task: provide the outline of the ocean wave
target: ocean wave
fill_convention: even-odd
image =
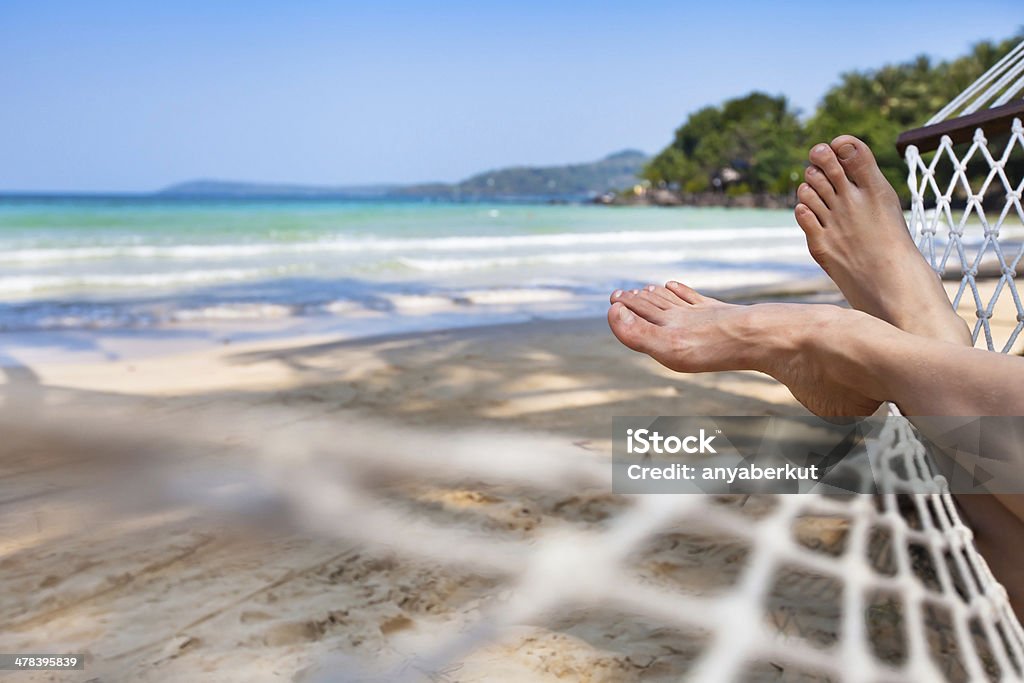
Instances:
[[[148,288],[172,287],[178,285],[203,284],[247,280],[284,274],[294,269],[280,268],[233,268],[229,269],[191,270],[162,273],[114,274],[115,273],[68,275],[20,275],[0,277],[0,295],[30,294],[41,291],[62,290]]]
[[[318,301],[306,300],[299,294],[288,301],[258,300],[226,300],[197,304],[188,304],[173,299],[84,301],[69,302],[59,301],[28,302],[8,308],[0,307],[0,331],[77,329],[138,328],[167,324],[242,323],[249,321],[326,318],[349,321],[388,318],[398,319],[449,314],[469,315],[484,314],[496,308],[543,306],[547,304],[573,303],[583,305],[594,297],[559,289],[519,287],[500,287],[428,292],[388,292]]]
[[[152,245],[89,245],[65,247],[19,246],[15,244],[0,245],[0,262],[31,264],[56,263],[69,261],[131,259],[175,260],[230,259],[269,255],[334,252],[339,253],[406,252],[434,251],[445,252],[614,245],[681,243],[688,244],[762,240],[767,241],[797,237],[799,233],[795,227],[752,227],[748,228],[727,228],[599,232],[579,233],[568,232],[544,234],[494,236],[454,236],[423,238],[336,237],[300,242],[279,242]]]
[[[605,263],[665,264],[692,261],[719,255],[703,250],[613,250],[604,251],[547,253],[518,256],[500,256],[477,258],[462,258],[440,259],[401,257],[395,260],[401,265],[417,271],[439,273],[549,265],[572,266]],[[801,244],[787,245],[769,245],[754,248],[730,249],[727,254],[721,254],[721,261],[739,263],[762,262],[772,259],[793,260],[805,260],[806,248]]]
[[[284,305],[265,302],[235,303],[176,310],[170,316],[170,320],[177,322],[216,321],[229,321],[275,319],[291,317],[295,312],[293,307]]]

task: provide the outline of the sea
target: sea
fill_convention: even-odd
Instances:
[[[193,342],[255,339],[281,335],[328,334],[351,338],[537,319],[604,315],[609,292],[673,278],[711,292],[821,277],[790,211],[750,209],[615,207],[577,205],[396,202],[347,200],[195,199],[148,197],[35,197],[0,197],[0,340],[54,339],[55,334],[78,340],[89,334],[159,336]]]

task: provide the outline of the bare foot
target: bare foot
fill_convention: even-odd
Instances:
[[[797,222],[805,232],[810,253],[839,287],[851,306],[886,321],[907,332],[959,344],[973,345],[967,324],[954,312],[938,277],[918,251],[910,235],[895,191],[882,174],[868,146],[854,136],[838,136],[830,145],[821,143],[811,149],[809,157],[812,164],[805,172],[806,182],[798,188],[797,196],[800,202],[795,210]]]
[[[609,325],[616,337],[629,348],[647,354],[670,369],[690,373],[732,370],[758,370],[774,377],[784,384],[805,407],[820,416],[860,416],[873,414],[881,399],[865,395],[858,386],[860,379],[849,363],[838,362],[829,355],[827,341],[839,331],[837,316],[858,316],[862,314],[830,306],[782,304],[732,305],[704,296],[682,284],[670,282],[664,287],[651,285],[640,291],[614,293],[608,316]],[[833,341],[841,345],[842,332]],[[888,326],[874,319],[875,324]]]

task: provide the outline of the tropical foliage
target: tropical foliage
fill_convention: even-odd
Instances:
[[[844,132],[863,138],[875,152],[884,173],[897,188],[904,186],[907,172],[894,146],[900,132],[920,126],[1024,38],[1023,33],[1004,42],[980,42],[966,56],[950,61],[934,62],[926,57],[869,71],[848,72],[824,96],[815,111],[802,122],[785,97],[754,93],[695,111],[676,132],[672,143],[652,159],[641,174],[655,185],[692,193],[716,188],[731,192],[767,192],[779,194],[792,191],[801,179],[808,146],[819,141],[827,141]]]

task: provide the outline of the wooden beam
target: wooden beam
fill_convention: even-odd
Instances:
[[[996,107],[982,110],[968,115],[943,121],[932,125],[906,131],[899,136],[896,144],[899,154],[903,156],[907,147],[915,144],[921,152],[937,149],[943,136],[949,136],[954,144],[972,141],[976,128],[982,128],[987,134],[1009,132],[1014,118],[1024,118],[1024,98]]]

